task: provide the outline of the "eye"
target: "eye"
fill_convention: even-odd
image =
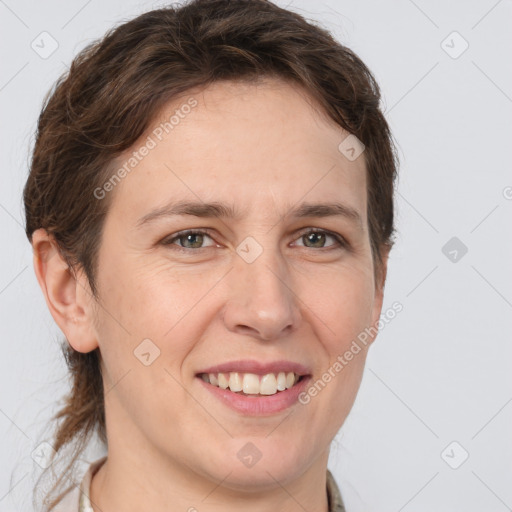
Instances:
[[[211,237],[206,230],[185,230],[172,235],[161,242],[164,245],[172,245],[181,250],[198,250],[207,248],[217,246],[216,242]],[[300,247],[319,249],[323,249],[348,248],[348,244],[344,238],[340,235],[319,229],[310,228],[297,239],[303,243],[295,243]]]
[[[297,240],[303,241],[302,246],[309,248],[321,248],[345,247],[349,244],[339,235],[324,230],[316,229],[310,229],[306,232]],[[329,239],[334,240],[334,243],[326,244]]]
[[[180,248],[187,249],[201,249],[207,247],[216,245],[212,238],[208,234],[206,231],[196,230],[188,230],[177,233],[161,242],[165,245],[176,245]],[[207,245],[202,245],[208,240],[212,241]],[[174,243],[179,240],[179,244]]]

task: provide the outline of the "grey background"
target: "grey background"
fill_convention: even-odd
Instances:
[[[512,508],[512,377],[510,372],[512,312],[512,214],[511,134],[512,130],[512,4],[511,0],[451,1],[400,0],[277,2],[319,21],[366,62],[381,85],[388,119],[399,145],[401,162],[397,217],[399,237],[391,256],[384,310],[397,300],[405,309],[381,332],[370,353],[359,395],[351,414],[335,440],[329,465],[341,488],[348,512],[451,511],[506,511]],[[0,218],[1,235],[0,268],[1,347],[0,392],[0,511],[31,511],[29,491],[40,471],[30,454],[48,435],[47,422],[67,388],[66,372],[58,344],[61,336],[48,311],[33,272],[31,249],[24,235],[21,194],[28,170],[29,148],[44,95],[80,49],[120,21],[165,3],[117,0],[30,1],[0,0],[0,153],[1,157]],[[51,50],[51,40],[40,41],[45,30],[59,43],[56,51],[45,60],[31,48],[32,42]],[[442,249],[453,236],[455,245]],[[462,242],[468,251],[462,256]]]

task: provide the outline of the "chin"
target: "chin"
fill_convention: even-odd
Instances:
[[[246,491],[252,488],[256,492],[276,487],[276,481],[283,485],[297,478],[307,469],[309,458],[305,447],[300,445],[299,441],[292,439],[284,440],[282,435],[273,437],[271,433],[268,437],[239,437],[230,440],[226,449],[217,454],[217,459],[212,454],[212,460],[217,460],[215,474],[215,479],[224,480],[223,486],[235,490],[242,490]],[[219,472],[218,468],[224,468]]]

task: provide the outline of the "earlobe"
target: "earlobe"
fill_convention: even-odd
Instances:
[[[57,324],[65,335],[69,343],[75,350],[85,353],[95,349],[98,345],[93,326],[92,293],[83,293],[89,289],[87,281],[81,282],[74,277],[60,251],[54,238],[42,228],[35,231],[32,236],[33,262],[36,276],[51,314]]]

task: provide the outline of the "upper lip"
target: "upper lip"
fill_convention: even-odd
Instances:
[[[255,360],[239,360],[235,361],[227,362],[209,367],[197,372],[198,375],[204,373],[228,373],[232,372],[251,373],[258,375],[264,375],[269,373],[288,372],[293,372],[301,376],[310,374],[309,370],[306,366],[299,363],[287,360],[279,360],[265,363]]]

